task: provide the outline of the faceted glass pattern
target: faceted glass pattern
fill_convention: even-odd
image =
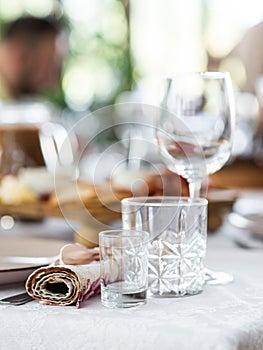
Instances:
[[[159,202],[155,197],[152,204],[150,197],[146,202],[138,204],[135,197],[132,201],[124,200],[123,209],[123,224],[126,229],[133,223],[137,229],[147,230],[150,234],[148,257],[148,292],[150,296],[161,297],[169,297],[180,296],[199,293],[202,289],[204,284],[204,260],[206,252],[207,210],[207,201],[204,199],[195,199],[168,197],[169,199],[160,196]]]
[[[148,243],[148,232],[137,232],[133,230],[113,230],[111,231],[104,231],[99,234],[100,248],[101,270],[101,298],[103,306],[112,307],[130,307],[146,303],[146,295],[148,279],[147,259]]]

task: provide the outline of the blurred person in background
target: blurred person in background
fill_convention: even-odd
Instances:
[[[236,89],[243,92],[256,93],[256,85],[258,80],[263,74],[263,46],[261,42],[263,34],[263,21],[262,21],[246,30],[244,34],[227,55],[220,57],[213,57],[208,54],[208,70],[226,70],[230,71]]]
[[[228,56],[235,58],[240,61],[243,66],[244,70],[244,80],[240,90],[251,93],[255,93],[257,80],[262,76],[263,72],[263,45],[261,45],[261,42],[263,34],[263,22],[261,22],[256,25],[250,28],[246,31],[244,35],[236,45],[231,51]]]
[[[63,47],[62,37],[63,27],[59,20],[53,17],[42,18],[30,17],[21,17],[6,25],[2,33],[2,38],[0,44],[0,99],[11,100],[38,94],[45,92],[52,88],[59,86],[61,78],[62,65],[65,54],[65,46]]]
[[[232,158],[228,168],[226,167],[216,174],[210,177],[210,183],[216,187],[220,187],[222,183],[227,187],[263,187],[262,169],[263,163],[263,61],[263,46],[261,42],[263,34],[263,20],[255,25],[247,29],[244,34],[236,44],[226,56],[219,58],[209,57],[208,66],[208,70],[216,70],[229,71],[231,75],[235,91],[236,119],[235,132],[232,150]]]
[[[54,16],[42,18],[28,16],[17,19],[5,25],[3,29],[0,44],[0,147],[1,151],[0,164],[0,174],[16,173],[20,168],[40,166],[46,165],[54,170],[58,155],[57,151],[67,137],[67,132],[62,119],[60,108],[57,109],[51,98],[60,89],[62,69],[67,47],[67,38],[64,34],[65,27],[62,21]],[[71,145],[69,145],[68,156],[72,158]],[[41,138],[39,129],[45,126],[41,133]],[[12,129],[7,125],[12,124]]]
[[[235,74],[236,80],[240,79],[239,88],[243,94],[239,94],[239,98],[237,101],[237,121],[243,115],[246,121],[243,138],[244,140],[251,131],[251,147],[250,156],[256,159],[258,164],[262,165],[263,149],[263,46],[261,43],[263,35],[263,20],[248,29],[240,40],[231,51],[225,60],[226,64],[229,58],[233,58],[240,68]],[[243,76],[243,80],[239,78]],[[233,71],[236,69],[234,66]]]

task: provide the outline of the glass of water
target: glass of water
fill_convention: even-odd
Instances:
[[[124,308],[136,306],[146,303],[148,280],[148,246],[149,234],[146,232],[132,230],[130,229],[126,230],[113,230],[103,231],[99,233],[99,239],[101,266],[101,301],[104,306],[113,308],[117,307]]]
[[[148,295],[154,297],[177,297],[196,294],[202,291],[205,282],[204,261],[206,253],[207,223],[207,200],[203,198],[175,197],[135,197],[122,200],[122,211],[123,225],[124,229],[133,229],[147,231],[150,235],[149,239],[148,264]]]

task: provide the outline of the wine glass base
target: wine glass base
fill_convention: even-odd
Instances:
[[[211,285],[223,285],[231,283],[234,279],[233,275],[230,274],[225,272],[219,271],[213,271],[207,268],[205,268],[205,283]]]

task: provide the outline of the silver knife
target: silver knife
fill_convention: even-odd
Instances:
[[[25,292],[23,292],[23,293],[11,296],[1,299],[0,300],[0,304],[7,304],[18,305],[16,306],[21,305],[34,300],[34,299]]]

